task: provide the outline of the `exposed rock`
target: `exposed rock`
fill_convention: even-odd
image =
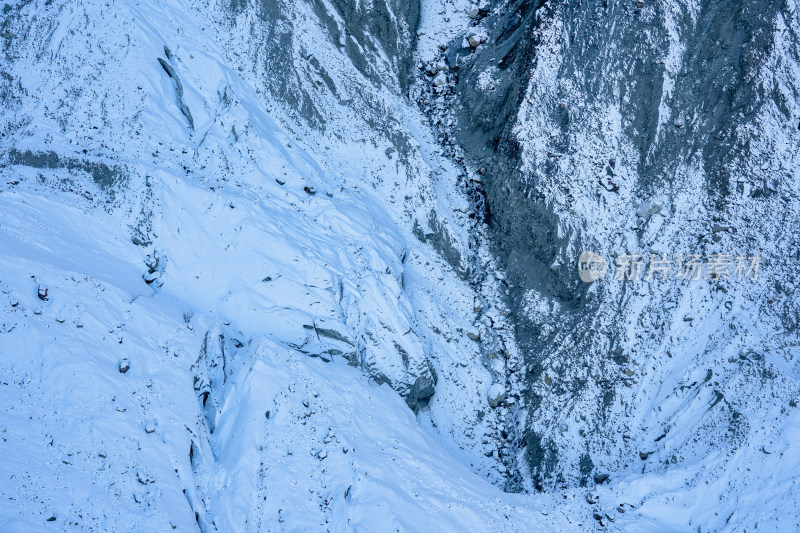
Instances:
[[[642,204],[637,211],[637,216],[644,219],[649,219],[653,215],[660,212],[662,208],[660,204],[653,202],[648,201]]]
[[[423,406],[427,405],[435,393],[435,387],[437,379],[432,367],[429,367],[430,372],[417,377],[410,389],[406,395],[406,403],[416,412]]]
[[[184,100],[184,92],[181,80],[176,71],[170,63],[159,57],[158,61],[168,76],[172,79],[175,88],[178,106],[181,112],[188,121],[190,129],[194,129],[194,125],[193,118],[189,109]]]
[[[506,391],[504,385],[497,383],[493,383],[489,388],[487,393],[487,397],[489,405],[493,408],[498,407],[502,403],[506,396]]]
[[[468,42],[470,47],[474,49],[486,41],[486,36],[479,34],[471,34],[468,38]]]
[[[606,473],[596,473],[593,478],[595,483],[597,484],[601,484],[608,480],[610,478],[610,474]]]

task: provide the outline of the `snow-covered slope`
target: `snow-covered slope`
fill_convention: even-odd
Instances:
[[[3,303],[2,450],[6,458],[1,468],[3,531],[38,531],[54,516],[53,528],[106,531],[165,530],[244,531],[269,530],[413,530],[420,520],[449,532],[481,524],[496,530],[513,529],[513,522],[566,523],[498,490],[456,461],[424,433],[402,399],[386,385],[377,385],[337,356],[329,363],[299,352],[269,333],[247,336],[238,326],[251,309],[243,306],[227,323],[208,313],[187,314],[188,304],[165,290],[155,293],[141,279],[139,251],[113,232],[124,234],[125,226],[112,216],[70,206],[70,194],[50,192],[49,198],[26,191],[4,192],[3,209]],[[39,300],[35,289],[46,285],[48,301]]]
[[[729,116],[688,97],[700,89],[684,80],[714,80],[697,68],[710,37],[701,31],[700,14],[739,29],[732,5],[607,6],[603,24],[593,24],[594,11],[576,4],[405,1],[11,0],[0,6],[0,293],[0,530],[223,531],[580,531],[597,527],[642,531],[797,529],[799,451],[796,244],[781,228],[797,224],[797,17],[795,7],[761,6],[731,44],[754,47],[727,82],[747,76],[760,89],[737,98],[761,103]],[[760,252],[765,258],[758,282],[634,285],[612,280],[580,286],[573,263],[584,247],[600,253],[694,251]],[[718,128],[736,142],[711,142]],[[725,192],[715,173],[724,167],[729,178]],[[710,144],[686,143],[687,131]],[[648,106],[630,95],[646,92]]]
[[[525,358],[527,415],[519,418],[526,445],[519,447],[536,489],[551,491],[563,486],[594,486],[609,476],[601,494],[643,502],[641,512],[668,529],[797,530],[796,435],[800,384],[797,281],[799,273],[795,228],[800,220],[800,129],[798,10],[793,2],[527,2],[499,2],[472,20],[462,35],[485,35],[477,47],[455,39],[434,60],[446,60],[450,83],[436,112],[474,167],[482,167],[495,248],[513,286],[509,305],[519,348]],[[583,251],[599,253],[610,265],[605,277],[591,284],[581,283],[576,267]],[[642,270],[638,279],[623,279],[615,260],[638,253]],[[700,280],[678,279],[680,258],[704,262]],[[727,271],[718,280],[708,274],[715,257]],[[746,272],[760,256],[759,276]],[[647,266],[665,267],[651,276]]]
[[[227,530],[331,527],[403,528],[418,520],[441,520],[444,529],[475,520],[510,528],[506,514],[527,513],[481,478],[501,483],[507,470],[496,454],[503,422],[485,399],[493,380],[470,333],[478,296],[470,288],[470,205],[457,186],[458,171],[439,151],[418,110],[401,96],[400,68],[378,42],[365,56],[377,72],[360,72],[346,46],[339,49],[310,4],[281,4],[282,13],[265,13],[266,5],[90,2],[7,3],[2,20],[4,39],[2,134],[2,370],[6,464],[3,468],[3,515],[22,531],[53,516],[62,528],[74,523],[94,529],[162,529],[168,522]]]

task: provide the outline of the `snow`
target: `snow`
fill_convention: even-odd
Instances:
[[[498,531],[513,531],[516,524],[533,522],[564,527],[564,516],[542,516],[520,497],[504,494],[453,459],[423,432],[405,403],[387,385],[378,386],[339,358],[327,364],[286,347],[294,334],[269,328],[237,349],[231,339],[248,337],[247,327],[233,317],[227,327],[202,311],[204,302],[182,301],[165,289],[174,281],[166,279],[163,291],[156,292],[141,280],[134,248],[112,235],[114,216],[93,215],[65,206],[70,198],[3,192],[3,255],[4,341],[2,346],[3,452],[8,459],[0,468],[3,484],[0,512],[9,531],[35,530],[52,515],[61,529],[74,522],[90,529],[193,529],[197,512],[204,527],[233,532],[259,529],[414,530],[420,521],[448,532],[479,525]],[[204,340],[212,341],[224,334],[224,379],[218,412],[203,411],[192,386]],[[35,286],[47,286],[49,301],[38,301]],[[128,373],[117,370],[123,355],[131,364]],[[186,309],[199,309],[189,319]],[[238,306],[246,317],[247,305]]]
[[[766,288],[785,276],[786,241],[772,237],[787,220],[796,218],[797,179],[771,177],[790,174],[796,152],[785,139],[796,134],[796,126],[768,99],[758,114],[740,127],[754,148],[730,164],[739,180],[763,174],[784,197],[771,216],[768,206],[738,191],[730,196],[734,208],[714,210],[706,199],[709,179],[700,154],[677,163],[674,177],[650,189],[641,185],[637,132],[626,131],[623,98],[613,91],[602,99],[586,100],[577,79],[562,76],[563,46],[570,42],[561,17],[543,23],[542,48],[514,127],[529,175],[541,178],[536,185],[559,216],[558,233],[570,239],[569,248],[557,259],[562,263],[589,249],[610,260],[622,253],[665,253],[674,259],[678,253],[760,253],[771,266],[755,280],[725,283],[723,288],[709,282],[654,282],[622,283],[608,277],[590,288],[590,296],[609,303],[606,316],[584,326],[604,333],[580,360],[601,374],[571,369],[591,382],[584,397],[562,401],[542,383],[532,387],[542,398],[533,426],[539,434],[555,433],[558,422],[568,416],[580,426],[597,423],[597,433],[610,429],[600,444],[567,432],[557,435],[559,460],[577,464],[586,445],[597,468],[613,473],[609,483],[598,487],[599,506],[616,515],[616,526],[627,531],[725,531],[797,529],[797,478],[788,473],[799,459],[789,440],[797,430],[797,414],[791,402],[798,388],[796,332],[782,324],[780,308],[795,297]],[[674,74],[685,67],[686,28],[677,25],[695,19],[696,3],[683,7],[666,3],[662,16],[667,38],[661,103],[658,121],[661,132],[650,149],[654,153],[675,116],[666,105],[675,90]],[[776,21],[775,47],[759,72],[758,83],[787,93],[798,61],[789,57],[780,27],[788,22],[783,14]],[[592,399],[603,393],[593,383],[607,378],[607,372],[622,372],[631,378],[614,392],[618,409],[608,407],[602,415],[593,411]],[[549,333],[558,303],[530,290],[525,299],[528,316]],[[561,134],[552,110],[563,101],[570,113],[570,128]],[[712,241],[710,220],[717,216],[737,232]],[[611,194],[596,184],[614,158],[613,181],[620,187]],[[619,367],[603,364],[616,343],[629,358]],[[542,362],[547,370],[564,368],[566,355],[556,350]],[[658,214],[637,218],[635,210],[646,201],[663,207]],[[617,515],[612,511],[622,502],[635,507]],[[560,153],[560,135],[569,139],[567,153]],[[703,113],[686,109],[686,124]],[[541,172],[554,158],[558,172]],[[602,53],[618,54],[612,44]]]
[[[633,369],[638,383],[624,398],[637,409],[615,414],[637,431],[629,450],[656,451],[644,462],[634,455],[603,486],[511,495],[500,491],[508,470],[497,454],[505,416],[533,417],[545,430],[562,431],[568,460],[582,451],[574,445],[583,406],[576,400],[563,430],[542,413],[518,413],[512,389],[503,408],[491,409],[488,399],[508,390],[494,380],[509,363],[482,355],[476,332],[485,340],[493,326],[513,335],[498,308],[487,309],[488,324],[477,321],[475,289],[463,278],[470,253],[491,264],[487,248],[471,249],[469,204],[458,183],[460,168],[444,156],[421,112],[388,82],[393,60],[381,49],[371,56],[380,84],[366,78],[330,38],[316,9],[324,10],[344,40],[344,21],[333,6],[293,2],[273,25],[252,6],[232,14],[227,3],[59,1],[45,3],[12,1],[3,23],[12,44],[6,52],[0,114],[0,445],[0,521],[5,531],[71,530],[108,531],[416,531],[581,531],[596,526],[585,497],[591,490],[616,521],[607,529],[624,531],[745,529],[791,530],[797,523],[800,420],[783,399],[798,397],[797,348],[759,333],[765,312],[752,302],[773,288],[764,280],[732,297],[735,313],[723,319],[726,299],[708,288],[642,287],[631,298],[624,342],[633,343],[641,316],[656,315],[654,304],[672,297],[677,318],[691,311],[700,317],[689,326],[677,319],[664,325],[674,337],[670,344],[649,344],[652,354]],[[593,127],[574,134],[578,154],[561,159],[571,178],[591,176],[599,153],[617,158],[620,192],[597,203],[594,181],[573,188],[575,205],[557,191],[554,203],[566,220],[558,231],[568,234],[579,225],[611,251],[659,235],[666,248],[689,243],[690,236],[667,219],[696,220],[696,192],[705,178],[695,161],[681,169],[686,179],[640,233],[633,223],[632,148],[624,135],[618,101],[583,110]],[[571,83],[557,78],[565,40],[558,22],[544,33],[544,47],[516,127],[529,170],[546,160],[553,123],[533,101],[554,105],[574,92]],[[425,63],[439,56],[439,47],[475,30],[467,1],[425,2],[416,58]],[[777,111],[767,107],[758,118],[772,134],[752,140],[771,168],[795,173],[792,136],[782,134]],[[720,393],[752,426],[733,445],[713,438],[729,428],[707,414]],[[772,50],[770,79],[782,94],[793,94],[797,68],[789,45]],[[526,311],[555,329],[559,303],[533,291],[525,297]],[[404,400],[418,379],[436,377],[436,394],[415,413]],[[432,235],[440,230],[462,262],[451,264],[416,234]],[[288,35],[289,73],[270,56],[274,35]],[[292,94],[307,95],[311,110],[300,114],[275,87],[287,79]],[[683,56],[678,30],[670,34],[668,73],[674,75]],[[158,61],[169,61],[180,80],[182,98]],[[767,254],[778,255],[779,228],[771,228]],[[481,87],[489,90],[497,74],[493,68],[480,76]],[[500,275],[488,280],[482,290],[498,294]],[[691,443],[696,427],[705,428],[705,441]],[[192,112],[192,128],[181,110],[181,102]],[[760,376],[769,371],[781,377],[764,383]],[[521,358],[509,341],[509,360]],[[763,359],[745,358],[756,347]],[[712,364],[719,374],[703,380]],[[797,194],[797,179],[784,192]]]
[[[485,395],[491,379],[466,331],[471,331],[475,294],[454,268],[413,235],[415,225],[432,234],[431,212],[461,254],[467,247],[467,200],[456,192],[457,169],[440,155],[420,112],[383,89],[375,89],[346,64],[302,8],[296,19],[304,44],[337,79],[354,79],[396,117],[394,138],[381,138],[362,117],[327,94],[328,135],[314,132],[268,95],[264,72],[238,68],[252,59],[238,56],[222,11],[172,2],[115,3],[55,2],[44,11],[16,3],[8,24],[19,35],[8,71],[22,84],[2,112],[3,152],[32,153],[0,168],[1,313],[0,376],[2,450],[9,459],[0,468],[0,516],[7,530],[69,529],[71,524],[90,530],[369,530],[414,529],[420,522],[446,531],[473,528],[512,531],[529,522],[566,529],[566,513],[540,514],[546,503],[500,492],[505,468],[490,451],[499,435]],[[436,393],[417,418],[398,393],[408,393],[416,378],[436,375]],[[117,169],[114,183],[93,180],[93,169]],[[180,82],[181,96],[157,59],[168,60]],[[235,26],[233,34],[250,43],[249,26]],[[193,128],[180,108],[182,101],[191,113]],[[36,296],[39,287],[47,289],[47,302]]]
[[[468,15],[472,5],[469,0],[447,0],[443,2],[426,0],[421,2],[420,24],[417,33],[418,38],[416,55],[423,63],[427,63],[435,59],[440,54],[440,46],[449,44],[461,36],[465,36],[474,24]]]

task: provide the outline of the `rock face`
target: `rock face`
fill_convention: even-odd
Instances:
[[[664,461],[652,469],[680,468],[673,459],[702,453],[703,446],[717,446],[732,452],[760,431],[769,431],[751,399],[779,411],[800,384],[780,361],[798,343],[798,300],[787,287],[798,273],[796,257],[797,233],[778,238],[785,224],[797,226],[800,190],[796,157],[800,111],[797,48],[799,26],[793,1],[610,3],[512,1],[498,3],[483,23],[490,36],[476,53],[454,41],[445,55],[459,69],[455,89],[455,135],[472,165],[488,169],[483,178],[496,250],[507,267],[514,329],[528,369],[523,453],[535,487],[546,490],[561,482],[585,486],[599,467],[612,472],[633,468],[629,458],[657,441]],[[704,272],[701,281],[678,280],[680,255],[727,256],[730,276],[715,277]],[[605,278],[590,284],[578,281],[577,258],[587,249],[605,258],[612,267]],[[764,346],[768,354],[758,370],[727,362],[730,353],[751,345]],[[762,258],[759,279],[740,280],[733,275],[738,255]],[[623,273],[616,259],[624,254],[642,255],[642,280],[615,279]],[[672,261],[646,283],[651,254]],[[562,435],[556,430],[560,421],[576,417],[579,424]],[[694,400],[677,406],[671,399],[692,389]],[[680,320],[689,310],[698,318],[689,324]],[[711,232],[718,225],[734,228],[729,232]],[[752,313],[759,314],[759,326],[750,326]],[[480,82],[492,72],[493,86]],[[690,416],[693,408],[702,409],[704,416]],[[714,466],[728,469],[724,459]]]
[[[419,2],[412,0],[380,0],[376,2],[361,3],[338,0],[328,3],[320,0],[267,2],[242,0],[233,0],[225,13],[239,29],[248,29],[248,52],[264,71],[277,74],[263,80],[271,93],[282,101],[304,121],[319,127],[323,126],[330,111],[325,105],[328,98],[320,98],[320,92],[332,92],[340,101],[352,98],[360,101],[362,114],[373,119],[387,114],[368,92],[349,95],[339,82],[341,74],[330,68],[342,68],[341,58],[332,66],[327,49],[315,43],[320,34],[319,25],[323,26],[326,39],[345,55],[347,63],[374,86],[385,84],[400,93],[407,89],[416,39],[415,29],[419,19]],[[316,82],[309,85],[309,76],[312,72]]]
[[[334,0],[331,4],[335,10],[330,9],[326,3],[318,0],[312,2],[316,12],[320,17],[333,40],[343,46],[348,58],[363,74],[376,83],[384,82],[387,77],[378,64],[377,59],[381,55],[389,60],[389,68],[402,91],[407,90],[410,81],[412,57],[416,42],[416,30],[420,14],[420,3],[415,0],[383,0],[367,3]]]
[[[406,395],[406,403],[416,412],[421,408],[427,405],[435,393],[436,379],[435,372],[431,366],[430,371],[418,377]]]

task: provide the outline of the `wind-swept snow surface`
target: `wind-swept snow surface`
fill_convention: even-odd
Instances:
[[[609,331],[612,313],[581,324],[561,285],[549,293],[546,284],[566,278],[581,230],[606,243],[640,245],[666,228],[656,247],[684,244],[704,230],[741,245],[760,240],[772,258],[783,250],[776,220],[797,221],[796,140],[778,104],[757,109],[752,122],[769,125],[770,141],[754,137],[747,145],[794,179],[742,183],[740,194],[759,186],[766,204],[730,200],[730,220],[770,219],[769,232],[714,230],[696,215],[695,185],[705,183],[688,157],[674,206],[655,194],[661,210],[641,207],[633,181],[636,151],[624,127],[627,108],[612,98],[578,112],[581,95],[559,72],[571,50],[567,26],[583,19],[541,5],[414,1],[189,1],[11,0],[0,5],[0,445],[0,528],[4,531],[515,531],[796,529],[799,391],[792,266],[741,291],[707,284],[695,294],[676,286],[629,291],[618,283],[580,293],[588,301],[611,302],[625,294],[612,346],[595,342],[585,354],[570,343]],[[665,14],[663,92],[653,103],[657,136],[694,127],[688,111],[679,129],[667,103],[681,86],[680,64],[689,53],[682,35],[698,16],[694,5]],[[759,62],[776,75],[757,78],[795,107],[796,41],[774,37],[776,44]],[[505,255],[524,231],[546,251],[525,271]],[[613,157],[614,174],[632,179],[614,192],[597,192],[592,164]],[[575,153],[560,154],[561,112],[595,121],[561,139]],[[548,173],[546,204],[522,182],[544,167]],[[774,35],[793,34],[798,26],[793,5],[774,21]],[[612,418],[592,417],[609,381],[622,391],[608,398]],[[511,164],[488,153],[512,135],[518,144]],[[647,315],[665,340],[635,340]],[[571,192],[563,189],[574,167],[591,179]],[[760,305],[774,289],[780,313]],[[497,221],[522,232],[501,239]],[[635,212],[650,218],[628,225]]]
[[[187,314],[188,304],[164,291],[155,292],[142,281],[137,250],[112,233],[125,230],[110,217],[68,206],[69,198],[52,192],[49,199],[26,192],[3,192],[3,247],[10,252],[2,258],[4,306],[2,359],[3,451],[1,512],[5,531],[36,531],[54,517],[52,528],[108,531],[153,530],[255,531],[260,530],[415,530],[420,521],[446,531],[481,527],[513,531],[519,523],[566,524],[564,517],[545,516],[522,498],[504,494],[450,457],[419,428],[411,410],[388,385],[376,385],[338,357],[328,363],[292,348],[277,333],[249,336],[237,327],[236,312],[226,324],[205,313]],[[47,287],[47,302],[38,299],[36,287]],[[242,317],[261,304],[243,303]]]
[[[507,470],[497,452],[503,422],[485,397],[493,380],[470,333],[484,327],[473,323],[477,297],[470,287],[470,202],[459,192],[457,168],[441,156],[418,111],[399,95],[401,64],[378,62],[388,44],[373,43],[374,68],[352,66],[359,42],[343,50],[329,40],[309,4],[281,5],[282,13],[264,13],[266,7],[144,2],[11,2],[3,7],[4,42],[0,219],[2,309],[0,355],[3,454],[0,513],[6,531],[52,529],[253,531],[258,530],[411,530],[419,528],[516,530],[520,524],[568,524],[564,515],[539,513],[540,504],[499,491]],[[276,80],[276,60],[301,69]],[[269,40],[282,33],[281,47]]]

